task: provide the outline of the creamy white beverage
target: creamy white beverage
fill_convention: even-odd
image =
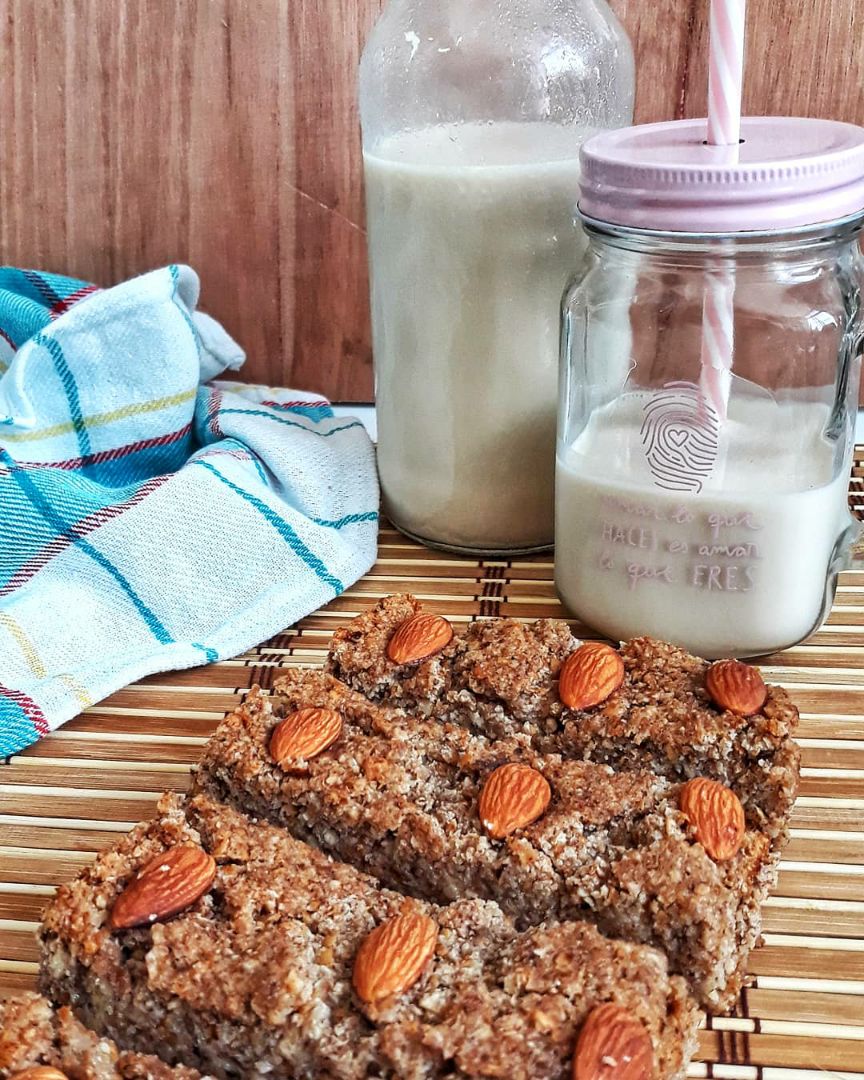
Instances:
[[[420,538],[447,546],[490,552],[547,546],[553,542],[554,459],[561,296],[580,263],[586,240],[574,217],[578,191],[578,152],[587,131],[541,123],[494,123],[439,126],[383,139],[365,157],[379,442],[378,462],[386,510],[396,524]]]
[[[823,435],[830,412],[821,403],[736,401],[716,444],[676,418],[664,426],[647,395],[629,392],[593,414],[584,431],[557,461],[556,582],[563,600],[582,620],[616,640],[646,634],[670,640],[706,657],[755,655],[798,642],[814,629],[822,616],[827,581],[839,540],[851,537],[852,521],[846,502],[849,462],[835,462],[834,446]]]

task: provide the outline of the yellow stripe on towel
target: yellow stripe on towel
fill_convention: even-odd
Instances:
[[[87,429],[108,424],[114,421],[132,416],[156,411],[183,403],[195,397],[197,393],[197,387],[173,395],[147,402],[129,404],[118,409],[84,418],[84,424]],[[17,432],[3,431],[3,442],[13,442],[36,441],[74,432],[75,428],[73,421],[69,421],[42,429]]]
[[[47,678],[47,672],[34,645],[20,624],[8,613],[0,612],[0,627],[4,627],[15,641],[25,659],[32,674],[41,680]],[[87,692],[71,675],[63,674],[58,676],[59,680],[63,682],[75,697],[82,708],[86,708],[93,704],[93,700]]]

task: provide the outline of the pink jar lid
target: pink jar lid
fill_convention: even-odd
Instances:
[[[707,146],[705,120],[674,121],[607,131],[590,138],[583,146],[580,212],[586,217],[627,227],[666,232],[707,233],[763,232],[800,228],[864,213],[864,128],[849,123],[794,117],[749,117],[742,120],[742,141],[736,157],[734,148]]]

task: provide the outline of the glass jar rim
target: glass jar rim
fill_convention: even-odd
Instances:
[[[793,243],[798,239],[809,241],[816,239],[835,240],[834,234],[847,234],[850,239],[864,229],[864,209],[851,215],[810,225],[773,230],[724,232],[693,232],[644,229],[598,219],[585,214],[577,204],[577,212],[580,222],[590,233],[624,239],[629,238],[651,240],[688,245],[695,243],[709,244],[753,241],[766,243]]]

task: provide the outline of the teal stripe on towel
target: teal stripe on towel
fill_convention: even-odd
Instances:
[[[289,546],[320,579],[332,587],[337,594],[344,592],[344,585],[340,580],[331,574],[320,558],[311,551],[288,523],[265,503],[229,480],[211,464],[199,459],[194,464],[206,469],[214,475],[226,486],[255,508],[270,525],[279,533]]]
[[[32,340],[34,345],[42,346],[49,352],[54,362],[69,405],[70,415],[78,441],[79,451],[82,457],[91,454],[91,446],[89,437],[83,417],[77,384],[64,356],[62,348],[56,340],[41,332],[34,335]]]
[[[138,595],[128,580],[108,558],[85,539],[75,534],[73,525],[67,525],[46,500],[25,471],[14,467],[10,470],[12,477],[32,505],[41,515],[61,536],[68,537],[83,553],[87,555],[108,573],[117,583],[138,612],[155,638],[163,644],[171,644],[174,640],[153,611]],[[5,464],[14,466],[14,460],[0,447],[0,458]]]
[[[339,432],[363,426],[359,419],[326,431],[318,431],[304,424],[290,420],[283,416],[278,416],[263,410],[231,408],[221,408],[218,413],[219,417],[232,414],[264,417],[274,422],[294,427],[306,431],[310,434],[323,438],[329,437]]]

